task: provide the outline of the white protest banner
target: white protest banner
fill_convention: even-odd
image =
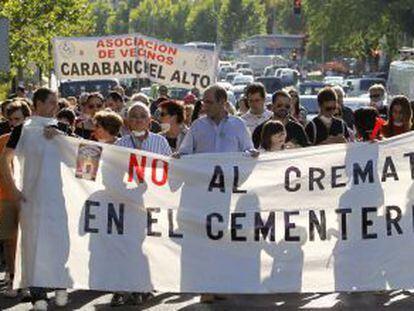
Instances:
[[[25,127],[17,152],[23,167],[23,191],[27,200],[21,211],[22,247],[17,266],[16,285],[105,290],[188,292],[245,293],[360,291],[385,289],[412,288],[414,283],[414,271],[411,267],[414,260],[413,218],[414,202],[414,135],[410,134],[375,144],[342,144],[308,148],[265,154],[256,159],[240,154],[210,154],[187,156],[181,159],[174,159],[124,148],[59,136],[48,142],[41,136],[44,119],[33,118]]]
[[[79,38],[69,37],[61,37],[53,39],[55,71],[58,79],[95,79],[118,78],[147,78],[158,83],[180,87],[189,88],[196,87],[200,89],[204,89],[215,83],[218,60],[218,52],[180,45],[137,34],[122,35],[99,37],[83,37]]]

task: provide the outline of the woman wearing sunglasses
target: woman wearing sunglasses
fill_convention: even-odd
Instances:
[[[83,103],[80,108],[81,114],[77,121],[76,126],[75,134],[85,139],[90,139],[92,135],[94,128],[93,118],[96,113],[100,111],[104,108],[104,98],[100,93],[96,92],[97,93],[91,93],[87,98],[86,102]]]

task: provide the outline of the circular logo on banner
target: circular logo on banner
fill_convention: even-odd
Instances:
[[[68,41],[63,41],[59,46],[58,48],[61,55],[65,58],[69,58],[74,55],[76,50],[75,46],[72,42]]]
[[[195,66],[200,70],[203,71],[205,71],[209,69],[209,61],[208,57],[205,53],[201,53],[196,56]]]

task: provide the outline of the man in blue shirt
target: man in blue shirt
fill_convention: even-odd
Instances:
[[[241,118],[235,116],[229,115],[225,108],[227,100],[227,93],[224,88],[214,84],[205,90],[202,101],[206,114],[206,116],[196,120],[192,125],[186,135],[177,153],[172,156],[177,158],[181,155],[199,153],[213,153],[236,152],[246,152],[253,157],[257,157],[260,153],[254,147],[248,130],[244,122]],[[200,299],[200,303],[210,303],[221,297],[212,293],[203,293]],[[185,249],[183,246],[182,251],[182,258],[185,258]]]
[[[242,152],[248,152],[254,157],[258,156],[258,152],[254,149],[253,144],[246,126],[242,119],[235,116],[229,115],[225,108],[225,104],[227,101],[227,93],[224,88],[217,85],[213,85],[206,89],[203,96],[203,103],[206,114],[206,116],[196,120],[191,126],[178,151],[179,155],[198,153]]]

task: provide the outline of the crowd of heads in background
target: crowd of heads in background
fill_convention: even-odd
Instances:
[[[200,92],[194,89],[180,100],[170,99],[168,87],[161,85],[158,89],[158,97],[153,99],[142,93],[137,93],[127,98],[122,87],[116,87],[104,97],[100,92],[84,93],[77,97],[58,98],[57,94],[46,88],[28,91],[22,87],[18,88],[14,98],[4,101],[1,106],[0,134],[4,134],[33,114],[37,114],[42,110],[41,116],[54,117],[75,136],[102,142],[111,142],[132,131],[141,131],[147,129],[155,133],[165,133],[173,149],[178,148],[176,138],[185,134],[187,129],[198,119],[204,116],[214,119],[219,110],[215,103],[223,102],[226,113],[244,118],[247,123],[249,114],[255,118],[262,115],[266,122],[257,122],[247,126],[251,132],[260,142],[256,147],[269,151],[295,147],[332,143],[375,140],[392,137],[413,130],[413,120],[412,104],[406,96],[395,96],[387,106],[384,99],[386,91],[382,85],[374,85],[368,90],[371,102],[369,106],[352,111],[344,105],[344,92],[341,87],[328,87],[321,90],[317,97],[320,112],[314,120],[308,120],[306,109],[301,105],[299,93],[293,88],[277,91],[273,95],[270,103],[266,102],[266,91],[261,83],[252,83],[246,88],[245,93],[234,107],[227,99],[227,91],[219,86],[212,86],[213,98],[205,97],[200,99]],[[298,142],[292,129],[292,121],[303,127],[309,144]],[[253,133],[260,124],[260,133]],[[285,143],[292,141],[290,145]]]

